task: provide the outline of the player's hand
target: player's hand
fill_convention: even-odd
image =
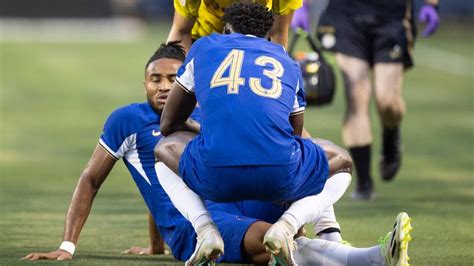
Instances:
[[[149,246],[148,248],[138,247],[135,246],[131,248],[122,252],[122,254],[144,255],[148,255],[161,254],[167,255],[171,253],[169,251],[165,249],[161,250],[152,250]]]
[[[303,2],[303,6],[295,11],[290,25],[291,29],[296,32],[298,28],[302,28],[304,31],[309,32],[310,28],[310,15],[309,0],[304,0]]]
[[[22,260],[71,260],[73,256],[68,252],[60,249],[57,250],[52,252],[46,253],[31,253],[22,258]]]
[[[419,14],[419,21],[426,24],[425,28],[422,33],[423,38],[424,37],[428,37],[432,35],[437,29],[439,27],[440,21],[438,13],[436,7],[430,4],[426,4],[421,7]]]

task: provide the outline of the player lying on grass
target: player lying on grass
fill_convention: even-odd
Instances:
[[[104,131],[95,150],[78,183],[66,217],[63,240],[67,241],[57,250],[47,253],[31,253],[23,258],[31,260],[45,259],[64,260],[71,259],[81,231],[90,211],[94,197],[118,159],[122,158],[137,186],[165,241],[177,259],[185,260],[191,256],[196,244],[194,230],[188,221],[176,210],[159,184],[154,169],[154,159],[153,148],[161,137],[159,121],[160,114],[177,70],[185,58],[183,49],[174,42],[160,47],[147,63],[144,83],[147,96],[147,103],[133,104],[118,109],[111,114],[104,127]],[[268,203],[247,201],[243,202],[222,204],[209,202],[208,206],[219,228],[223,233],[227,251],[223,259],[232,262],[267,263],[270,257],[260,242],[270,225],[279,218],[284,210],[280,206]],[[389,242],[383,245],[365,249],[358,249],[319,239],[311,240],[300,238],[301,254],[297,252],[295,254],[300,263],[304,265],[305,261],[333,261],[343,265],[347,262],[358,264],[380,264],[385,260],[394,260],[386,251],[393,249]],[[339,232],[328,233],[335,228],[339,228],[332,211],[318,222],[314,232],[320,232],[320,238],[330,239],[336,237],[340,239]],[[395,258],[405,256],[405,251],[397,248]],[[395,233],[395,243],[399,244],[402,239],[400,233]],[[156,246],[157,238],[151,235],[151,246]],[[407,224],[398,219],[400,225]]]
[[[284,265],[296,264],[292,254],[295,249],[293,239],[300,227],[318,219],[323,211],[333,205],[343,194],[350,182],[352,163],[347,152],[328,141],[305,139],[295,135],[301,134],[303,123],[304,99],[299,66],[289,57],[281,45],[272,43],[263,38],[272,26],[273,14],[262,5],[249,3],[235,3],[225,8],[226,35],[214,34],[202,38],[195,42],[179,72],[161,117],[161,131],[166,137],[159,142],[155,151],[158,161],[156,169],[160,183],[178,210],[191,222],[198,236],[197,248],[189,260],[191,264],[218,258],[224,251],[224,242],[201,198],[221,202],[229,202],[249,199],[292,203],[282,216],[266,233],[263,242],[268,250],[274,255],[273,260]],[[201,131],[198,135],[188,119],[198,101],[201,109]]]
[[[224,24],[222,17],[224,14],[224,8],[235,2],[239,2],[239,0],[212,0],[208,1],[194,0],[174,0],[174,4],[175,12],[173,22],[167,41],[174,41],[181,40],[187,51],[190,48],[192,41],[208,35],[214,32],[222,33]],[[289,26],[293,16],[293,12],[302,6],[302,0],[254,0],[254,2],[259,2],[267,6],[275,15],[275,22],[267,37],[274,42],[287,46]]]

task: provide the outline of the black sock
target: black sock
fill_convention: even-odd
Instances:
[[[384,127],[383,130],[382,137],[383,135],[382,144],[382,154],[389,160],[393,159],[393,158],[397,152],[397,149],[399,149],[400,141],[400,131],[398,126],[394,128],[390,128]]]
[[[365,146],[348,148],[351,154],[354,162],[355,168],[357,175],[357,183],[358,187],[372,187],[372,180],[370,174],[371,152],[371,145],[367,145]]]

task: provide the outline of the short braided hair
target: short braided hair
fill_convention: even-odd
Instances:
[[[154,53],[147,62],[145,66],[145,70],[147,69],[150,63],[159,59],[163,58],[167,58],[174,59],[184,62],[184,61],[186,57],[186,53],[183,46],[179,43],[182,41],[171,41],[173,42],[163,43],[160,46]]]

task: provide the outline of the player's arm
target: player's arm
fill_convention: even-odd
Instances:
[[[277,43],[282,44],[286,49],[288,45],[288,39],[289,27],[292,20],[293,15],[294,11],[289,13],[284,15],[280,15],[276,14],[274,18],[274,23],[269,33],[268,34],[271,41]]]
[[[91,209],[93,200],[102,184],[115,164],[116,160],[112,155],[107,152],[102,146],[98,144],[95,149],[88,163],[82,173],[77,184],[71,201],[67,213],[64,229],[63,241],[71,242],[74,246],[76,244],[83,226],[87,219]],[[23,259],[31,260],[46,259],[63,260],[72,259],[73,254],[63,249],[60,248],[55,251],[47,253],[32,253],[24,257]],[[68,247],[64,246],[62,243],[61,247]]]
[[[189,131],[198,133],[200,132],[196,132],[198,124],[196,123],[193,124],[189,118],[196,105],[196,98],[193,92],[191,92],[178,82],[175,82],[165,105],[161,117],[160,126],[160,130],[165,137],[175,132],[180,131]]]
[[[192,44],[192,29],[196,21],[198,15],[198,11],[202,0],[174,0],[174,14],[173,23],[166,42],[175,41],[181,41],[181,43],[188,52]]]
[[[166,252],[163,239],[162,239],[161,235],[156,226],[153,216],[149,212],[148,215],[148,228],[149,232],[150,246],[147,248],[139,247],[135,246],[123,252],[123,254],[134,254],[143,255],[164,254],[169,254],[169,252]]]
[[[303,82],[302,74],[298,65],[294,64],[296,69],[298,77],[298,81],[296,85],[296,92],[295,99],[292,112],[290,114],[289,120],[291,125],[293,128],[293,135],[297,135],[301,137],[301,136],[306,138],[310,137],[308,132],[304,128],[304,114],[306,105],[304,88],[303,90],[302,86]]]
[[[174,41],[181,41],[181,43],[187,52],[189,50],[192,44],[192,28],[196,21],[195,17],[186,17],[182,16],[179,12],[175,11],[172,26],[167,39],[167,42]]]
[[[303,0],[272,0],[272,10],[275,15],[274,18],[274,23],[269,33],[269,36],[273,42],[282,44],[286,48],[288,44],[288,35],[291,22],[293,17],[294,11],[302,7],[303,3]]]
[[[290,116],[289,121],[293,128],[293,135],[296,135],[301,137],[303,132],[304,118],[304,112],[301,112]]]

